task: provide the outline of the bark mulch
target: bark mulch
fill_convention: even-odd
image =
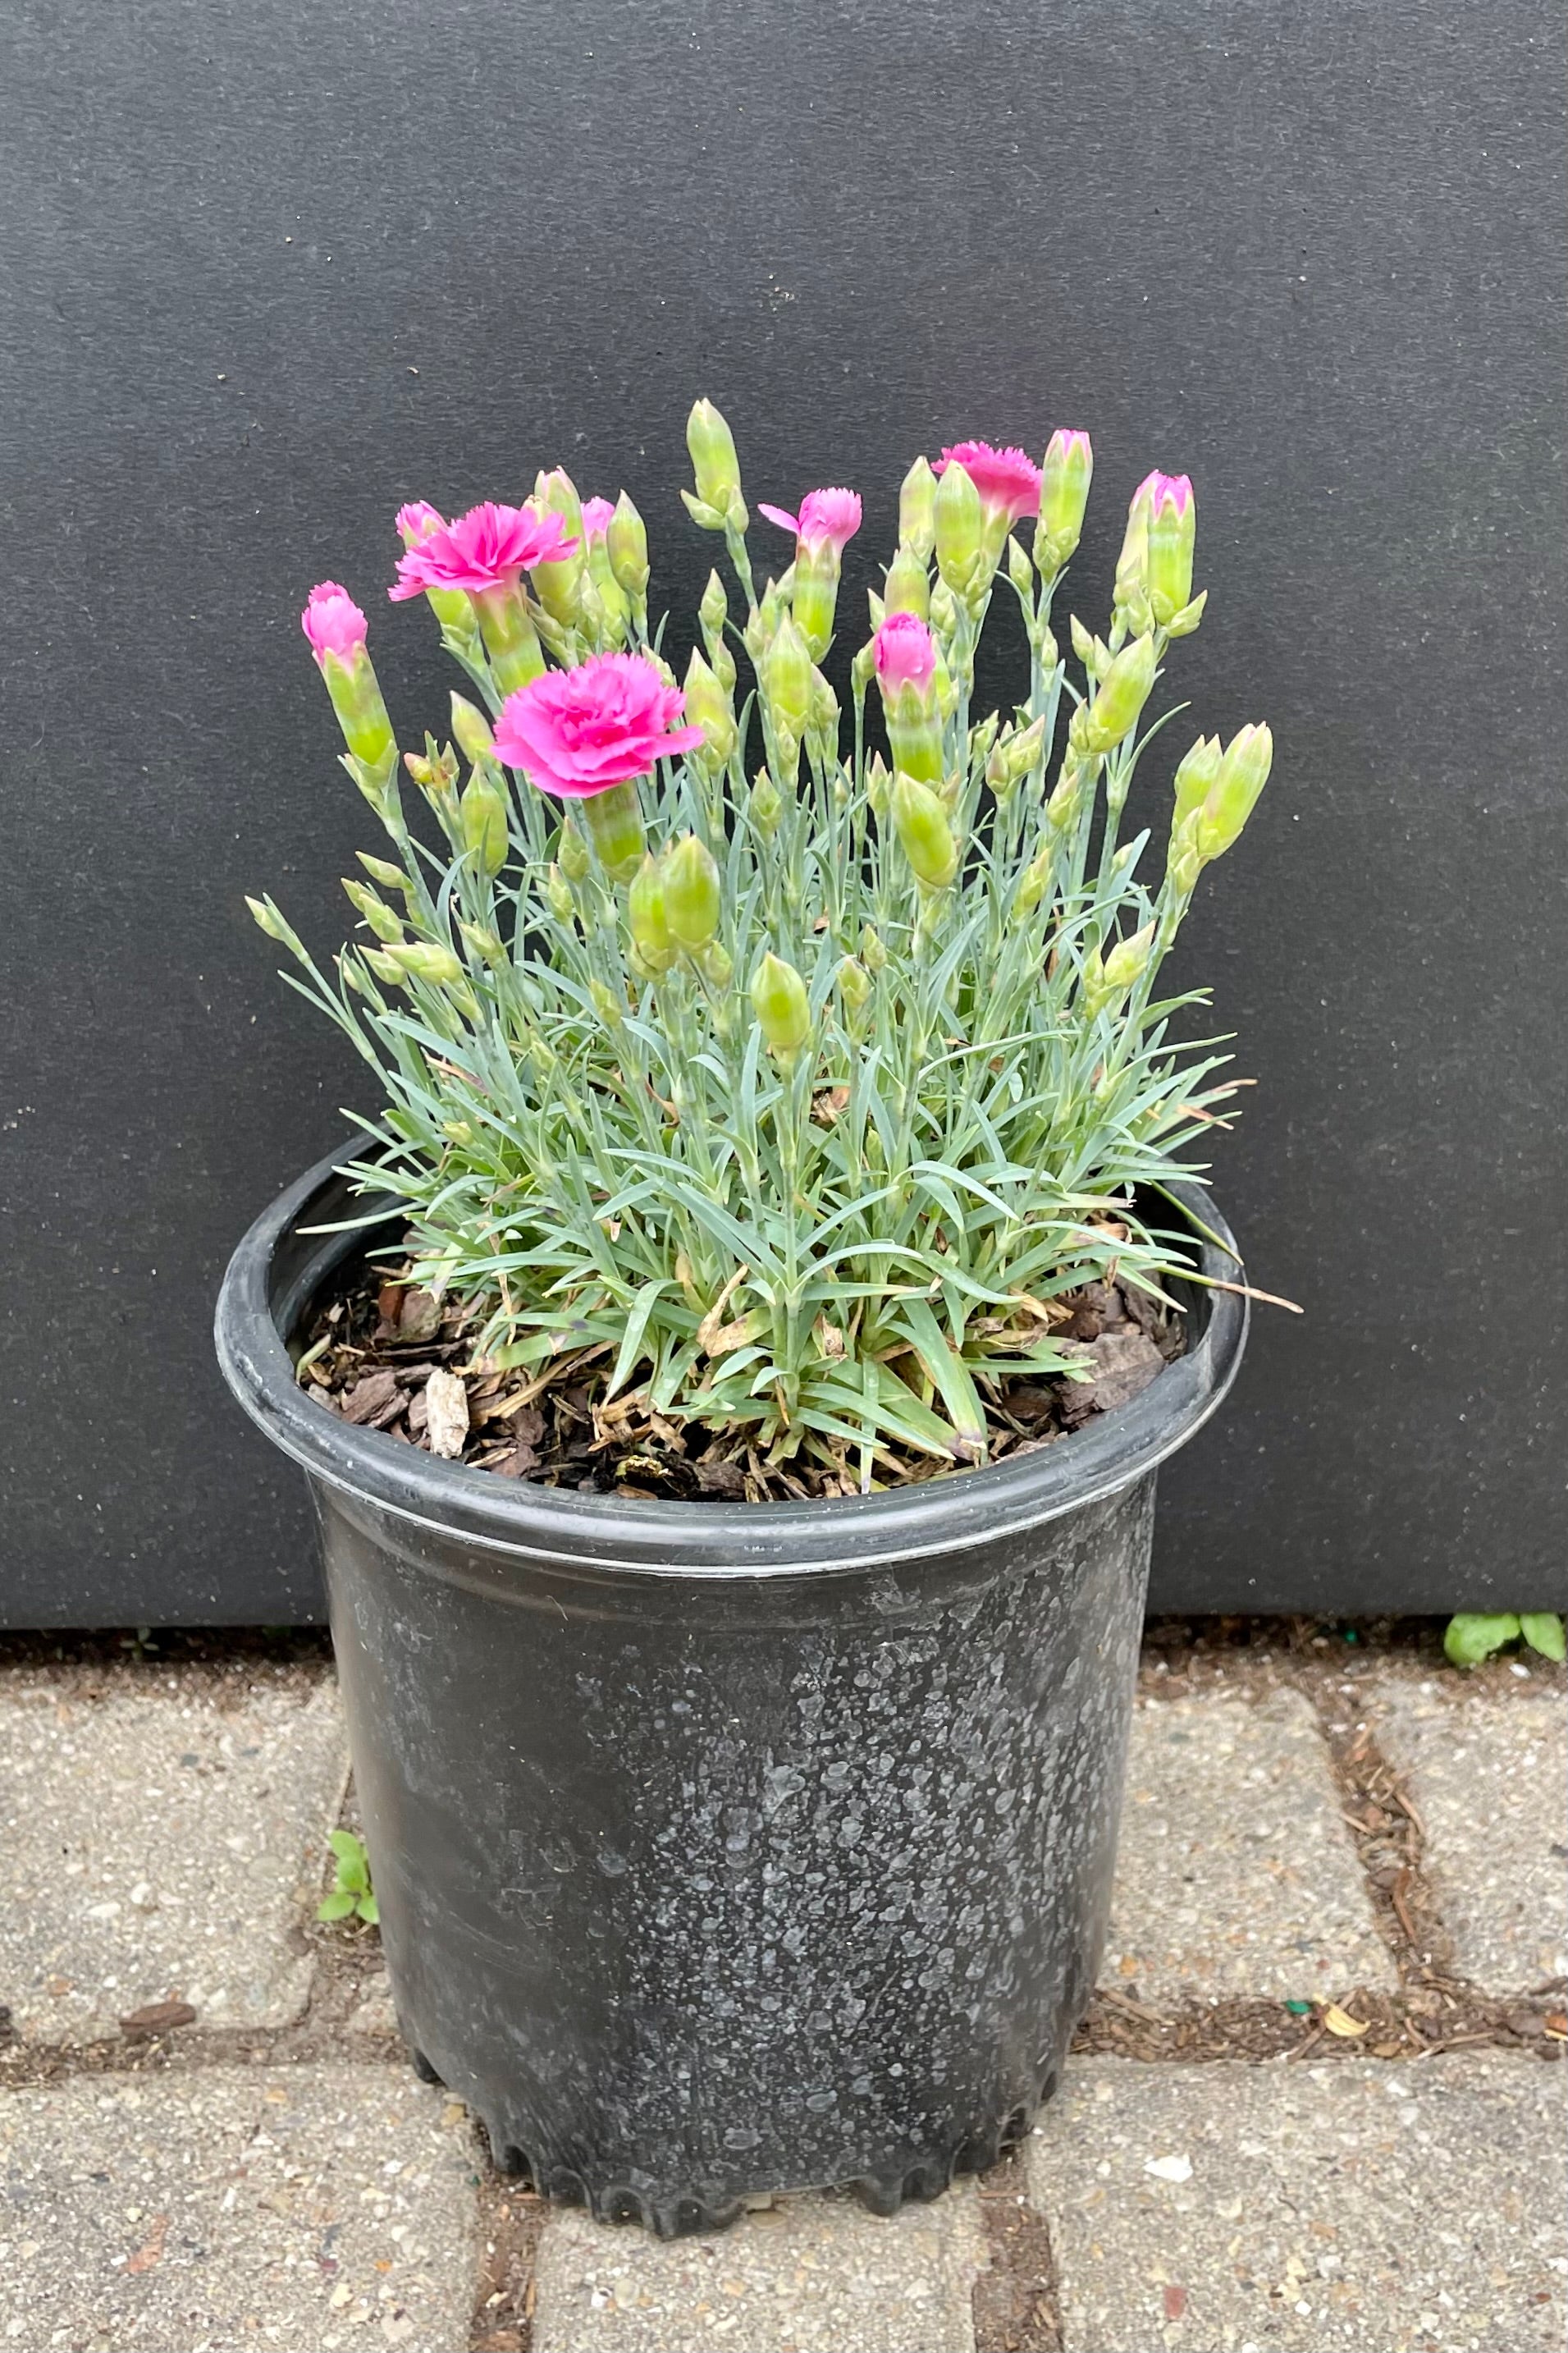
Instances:
[[[337,1296],[323,1300],[303,1335],[300,1385],[322,1409],[417,1448],[503,1476],[588,1493],[646,1499],[768,1502],[816,1499],[859,1493],[858,1463],[843,1450],[829,1462],[760,1451],[746,1430],[675,1420],[653,1408],[642,1388],[606,1400],[611,1350],[570,1348],[538,1372],[494,1371],[474,1357],[484,1311],[438,1297],[400,1277],[361,1268]],[[1088,1378],[1014,1380],[987,1396],[989,1461],[1036,1451],[1136,1397],[1185,1348],[1183,1318],[1131,1287],[1096,1282],[1062,1297],[1052,1339],[1074,1345]],[[890,1443],[879,1449],[879,1489],[948,1474],[953,1466]]]

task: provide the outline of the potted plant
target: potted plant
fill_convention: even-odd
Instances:
[[[424,596],[475,693],[453,698],[451,739],[400,756],[353,601],[332,583],[313,589],[302,620],[346,740],[345,765],[388,838],[344,886],[365,931],[323,972],[269,897],[252,911],[375,1074],[382,1106],[262,1216],[234,1256],[217,1310],[222,1366],[243,1407],[306,1471],[321,1519],[332,1625],[390,1975],[403,2031],[542,2191],[669,2232],[721,2223],[749,2192],[851,2183],[880,2211],[988,2161],[1046,2097],[1095,1978],[1106,1919],[1158,1465],[1212,1413],[1238,1367],[1249,1293],[1190,1155],[1224,1120],[1229,1089],[1212,1043],[1180,1044],[1157,979],[1203,868],[1235,842],[1268,773],[1266,728],[1186,751],[1163,848],[1126,825],[1151,696],[1171,649],[1198,626],[1191,485],[1152,473],[1132,499],[1104,638],[1071,620],[1074,679],[1052,621],[1090,485],[1088,436],[1057,432],[1043,459],[970,441],[903,478],[898,543],[858,651],[832,663],[842,554],[862,515],[847,490],[763,509],[784,560],[758,591],[733,439],[706,401],[691,413],[692,518],[725,543],[736,592],[710,576],[681,687],[649,628],[647,538],[638,514],[544,473],[522,507],[405,508],[395,600]],[[1008,712],[972,712],[976,646],[995,596],[1020,614],[1029,673]]]

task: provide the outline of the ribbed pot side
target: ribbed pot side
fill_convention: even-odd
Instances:
[[[729,2221],[746,2193],[850,2184],[879,2212],[989,2162],[1050,2094],[1104,1944],[1159,1461],[1205,1419],[1235,1374],[1246,1336],[1242,1299],[1198,1294],[1189,1352],[1128,1408],[1033,1456],[886,1497],[794,1505],[681,1505],[571,1496],[444,1463],[329,1416],[299,1395],[285,1344],[313,1293],[356,1238],[298,1232],[342,1211],[345,1188],[324,1162],[259,1220],[231,1264],[218,1312],[219,1357],[243,1404],[306,1468],[320,1520],[334,1641],[397,2019],[419,2059],[482,2117],[496,2156],[550,2194],[669,2233]],[[1235,1261],[1205,1244],[1212,1272],[1234,1277]]]

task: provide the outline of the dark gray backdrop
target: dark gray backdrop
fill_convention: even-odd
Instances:
[[[1069,600],[1091,616],[1103,605],[1122,502],[1150,463],[1195,476],[1211,617],[1179,673],[1205,727],[1268,716],[1280,744],[1275,780],[1241,849],[1209,876],[1190,950],[1261,1082],[1220,1173],[1257,1281],[1303,1302],[1305,1320],[1263,1313],[1239,1393],[1166,1482],[1156,1599],[1182,1608],[1542,1606],[1565,1593],[1562,1318],[1564,798],[1560,764],[1563,17],[1553,0],[994,0],[595,1],[572,8],[490,0],[3,2],[6,192],[0,228],[5,747],[0,913],[5,1490],[0,1617],[15,1624],[289,1619],[316,1606],[302,1492],[222,1396],[208,1349],[209,1304],[228,1246],[279,1183],[334,1141],[354,1075],[331,1035],[280,987],[240,894],[268,884],[318,944],[344,928],[336,878],[374,829],[334,764],[335,733],[295,619],[306,586],[337,575],[366,603],[405,742],[440,713],[445,684],[419,612],[384,606],[397,502],[521,496],[539,462],[566,461],[586,490],[632,489],[656,535],[656,594],[687,604],[712,552],[679,509],[685,406],[707,391],[736,422],[753,499],[845,480],[868,491],[865,578],[909,456],[969,431],[1039,447],[1058,422],[1089,426],[1099,452],[1098,509]]]

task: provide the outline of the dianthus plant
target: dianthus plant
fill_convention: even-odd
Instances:
[[[736,448],[721,416],[702,401],[689,417],[693,521],[723,540],[734,586],[710,576],[682,686],[649,631],[647,535],[631,501],[585,500],[558,470],[521,507],[484,504],[449,522],[424,505],[404,509],[395,599],[425,598],[474,694],[452,697],[451,739],[399,755],[356,604],[334,583],[313,589],[302,621],[348,744],[345,765],[391,839],[344,887],[368,934],[321,971],[270,898],[252,909],[305,967],[301,986],[374,1069],[385,1097],[352,1176],[414,1256],[416,1279],[471,1303],[478,1359],[539,1377],[587,1366],[652,1411],[745,1434],[776,1463],[803,1449],[865,1488],[910,1467],[985,1458],[988,1402],[1013,1378],[1070,1370],[1061,1296],[1107,1276],[1153,1293],[1186,1265],[1192,1233],[1165,1190],[1220,1115],[1220,1057],[1171,1038],[1172,1015],[1201,996],[1158,997],[1157,979],[1203,868],[1237,840],[1270,765],[1267,728],[1194,744],[1175,768],[1169,839],[1155,880],[1147,832],[1122,839],[1122,815],[1138,761],[1162,724],[1145,713],[1172,645],[1198,627],[1192,486],[1155,471],[1132,497],[1105,637],[1070,621],[1078,682],[1053,630],[1053,605],[1080,533],[1093,462],[1087,435],[1058,430],[1038,466],[1019,450],[965,441],[903,478],[898,545],[870,607],[870,637],[832,662],[842,554],[862,520],[855,492],[827,488],[761,513],[784,561],[758,591]],[[996,594],[1021,607],[1030,672],[1013,710],[972,714],[976,646]],[[399,794],[405,771],[430,813],[419,836]]]

